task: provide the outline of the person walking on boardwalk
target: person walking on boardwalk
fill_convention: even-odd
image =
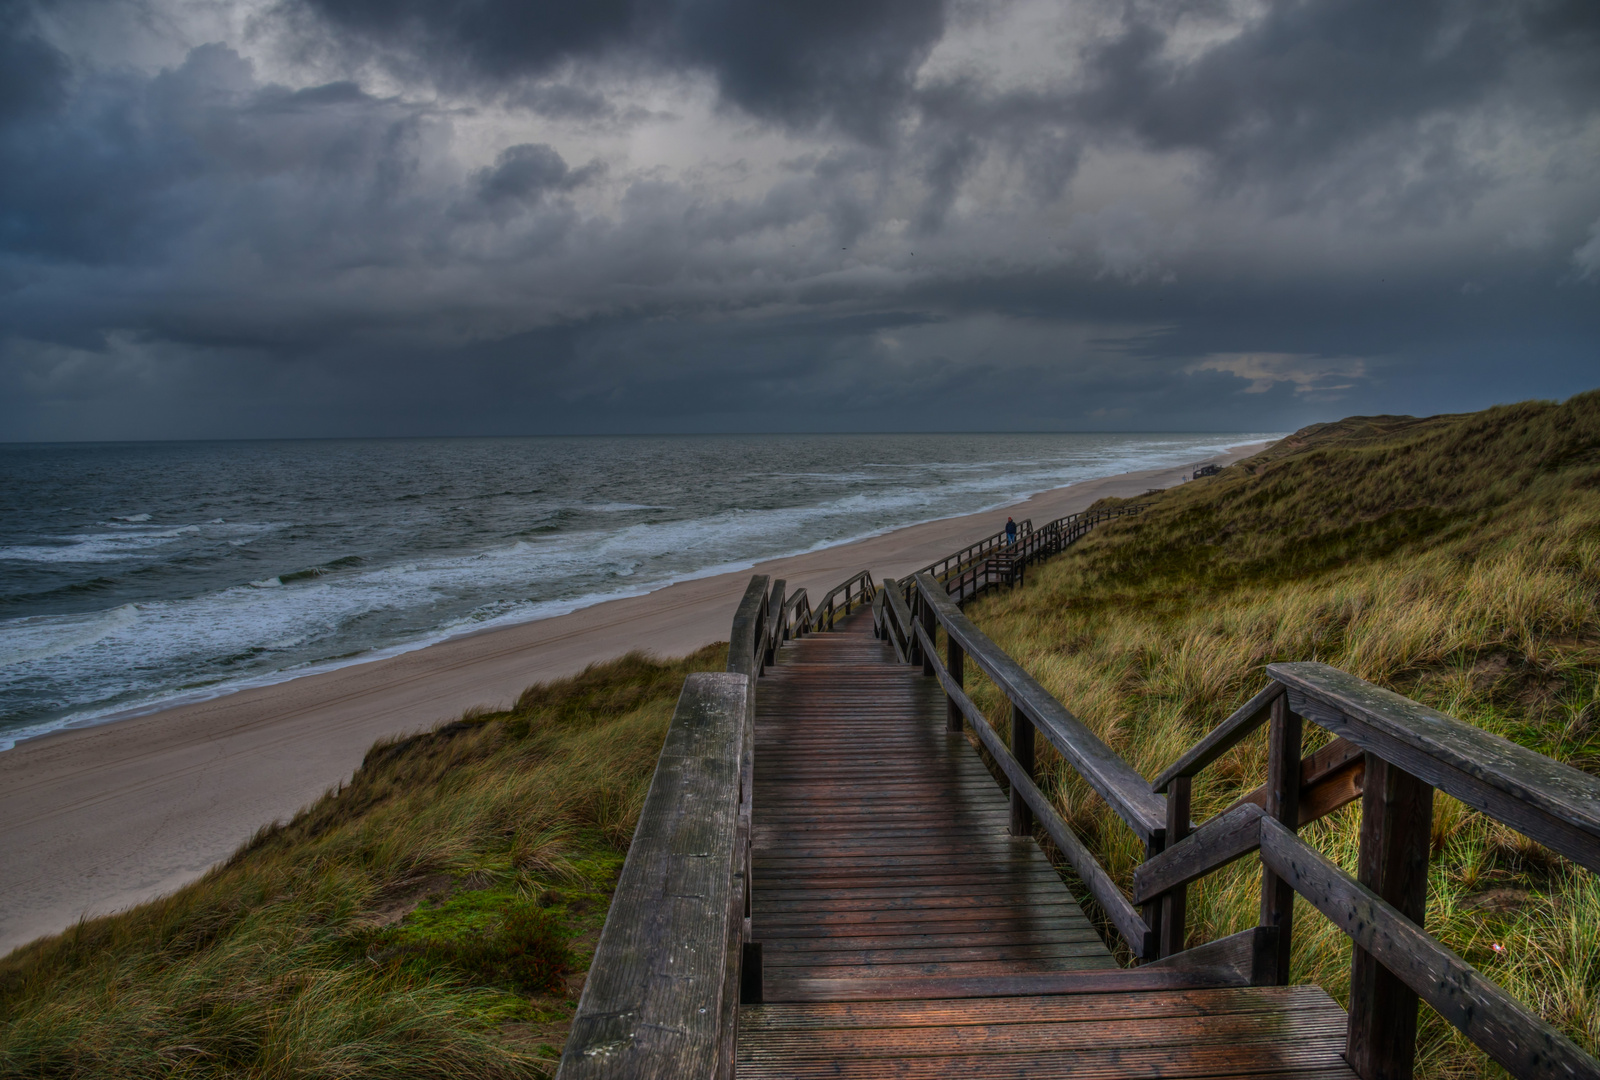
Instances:
[[[1016,532],[1017,528],[1016,524],[1012,518],[1008,517],[1005,527],[1006,538],[1008,544],[1014,543],[1016,538]]]

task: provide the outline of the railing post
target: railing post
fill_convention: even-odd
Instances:
[[[1162,958],[1184,950],[1186,937],[1186,908],[1187,886],[1178,886],[1165,894],[1161,903],[1159,953]],[[1191,800],[1192,778],[1185,776],[1174,778],[1169,784],[1167,792],[1166,846],[1172,846],[1188,835],[1191,818]]]
[[[1279,696],[1272,702],[1268,744],[1268,777],[1266,787],[1266,815],[1275,819],[1292,831],[1298,829],[1301,749],[1303,726],[1302,718],[1289,709],[1287,693]],[[1292,885],[1263,865],[1260,925],[1278,929],[1276,963],[1268,968],[1275,971],[1274,985],[1288,985],[1291,948],[1293,907],[1295,893]]]
[[[937,623],[936,616],[931,604],[923,602],[920,609],[922,626],[930,643],[936,643]],[[930,677],[934,675],[934,657],[931,651],[924,650],[921,656],[922,662],[922,675]]]
[[[919,636],[915,632],[915,624],[920,618],[923,605],[921,596],[913,578],[908,603],[911,625],[905,626],[908,662],[914,664],[922,664],[922,650]]]
[[[1431,833],[1433,787],[1374,754],[1366,753],[1358,879],[1420,927],[1425,917]],[[1357,944],[1353,952],[1349,1002],[1346,1059],[1363,1080],[1409,1080],[1413,1072],[1419,996]]]
[[[1011,708],[1011,745],[1012,755],[1022,767],[1030,779],[1034,777],[1035,763],[1035,729],[1033,723],[1014,703]],[[1017,837],[1032,837],[1034,816],[1017,786],[1012,784],[1010,795],[1010,833]]]
[[[964,689],[964,675],[965,653],[955,637],[947,633],[946,669],[955,685]],[[954,732],[962,732],[964,724],[964,717],[954,698],[947,694],[947,730]]]
[[[762,620],[763,626],[771,631],[766,642],[763,659],[763,667],[774,663],[776,652],[783,636],[781,625],[786,582],[782,579],[777,579],[773,585]]]

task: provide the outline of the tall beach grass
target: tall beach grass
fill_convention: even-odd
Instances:
[[[1361,418],[1307,430],[1255,459],[1151,497],[1147,514],[1106,526],[1032,575],[1025,588],[977,601],[968,611],[981,627],[1143,774],[1153,777],[1265,684],[1266,663],[1320,659],[1594,774],[1600,767],[1600,392],[1559,404],[1533,403],[1433,419]],[[1593,875],[1445,796],[1436,799],[1427,929],[1591,1051],[1600,1051],[1600,890]],[[1135,838],[1058,756],[1045,753],[1041,770],[1060,810],[1125,887],[1143,854]],[[1260,862],[1250,857],[1191,888],[1189,941],[1212,940],[1257,923]],[[1349,942],[1302,900],[1296,910],[1294,980],[1319,983],[1342,1001],[1348,989]],[[1204,820],[1265,779],[1263,733],[1234,749],[1196,779],[1195,819]],[[1418,1074],[1429,1077],[1493,1076],[1497,1068],[1425,1007]],[[1358,804],[1311,825],[1304,835],[1352,872],[1358,847]],[[1008,715],[996,689],[979,677],[973,696],[1004,731]]]

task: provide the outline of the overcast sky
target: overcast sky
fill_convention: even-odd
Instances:
[[[1281,430],[1357,412],[1439,413],[1600,386],[1600,2],[1152,2],[991,0],[0,0],[0,440],[763,430]]]

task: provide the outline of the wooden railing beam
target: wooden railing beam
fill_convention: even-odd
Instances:
[[[984,715],[960,687],[956,686],[942,666],[935,662],[935,675],[947,693],[956,701],[984,747],[995,760],[1015,790],[1020,790],[1039,825],[1083,882],[1089,893],[1121,935],[1135,956],[1144,959],[1154,959],[1156,946],[1154,933],[1088,849],[1067,824],[1047,797],[1026,773]],[[915,629],[918,636],[925,633],[920,626]]]
[[[1289,709],[1286,696],[1279,695],[1272,701],[1268,746],[1268,771],[1265,816],[1282,823],[1291,830],[1298,828],[1299,820],[1300,766],[1303,725],[1301,716]],[[1294,890],[1292,885],[1265,867],[1262,874],[1260,925],[1276,928],[1278,951],[1276,985],[1288,985],[1291,956]]]
[[[1163,792],[1172,780],[1179,777],[1192,777],[1251,734],[1268,718],[1271,704],[1285,692],[1282,685],[1274,680],[1209,733],[1202,740],[1159,775],[1151,784],[1152,791]]]
[[[1013,705],[1010,711],[1011,747],[1012,754],[1030,784],[1034,784],[1035,762],[1035,728],[1021,709]],[[1029,805],[1019,785],[1013,784],[1010,797],[1010,832],[1014,837],[1032,837],[1034,818]]]
[[[1149,791],[1147,782],[1011,658],[970,622],[934,579],[925,574],[918,577],[918,593],[928,617],[933,618],[960,642],[966,656],[976,664],[1023,713],[1084,779],[1146,843],[1165,833],[1165,799]]]
[[[1213,817],[1180,842],[1169,847],[1134,869],[1133,898],[1135,903],[1146,904],[1170,891],[1206,876],[1255,850],[1259,843],[1259,821],[1264,812],[1253,804],[1246,804],[1224,814]]]
[[[1575,1080],[1600,1076],[1600,1064],[1573,1042],[1423,930],[1375,892],[1354,879],[1275,820],[1263,817],[1261,824],[1261,854],[1264,865],[1295,887],[1308,901],[1473,1042],[1520,1080]]]
[[[1418,927],[1424,927],[1431,834],[1433,787],[1369,753],[1365,763],[1366,783],[1361,824],[1358,881]],[[1353,950],[1348,1015],[1347,1060],[1363,1080],[1410,1080],[1413,1070],[1419,996],[1358,943]]]
[[[1293,707],[1323,727],[1584,866],[1600,874],[1600,779],[1322,663],[1269,664],[1268,675],[1288,685]]]
[[[557,1072],[560,1080],[621,1080],[647,1076],[730,1077],[739,990],[742,891],[747,885],[737,844],[740,766],[748,676],[730,673],[694,673],[685,682],[592,962]]]
[[[1173,887],[1162,894],[1160,919],[1160,956],[1165,957],[1184,951],[1186,940],[1186,910],[1187,884]],[[1181,842],[1190,834],[1191,796],[1192,781],[1189,776],[1177,777],[1170,783],[1167,793],[1167,816],[1166,845],[1168,849]]]

